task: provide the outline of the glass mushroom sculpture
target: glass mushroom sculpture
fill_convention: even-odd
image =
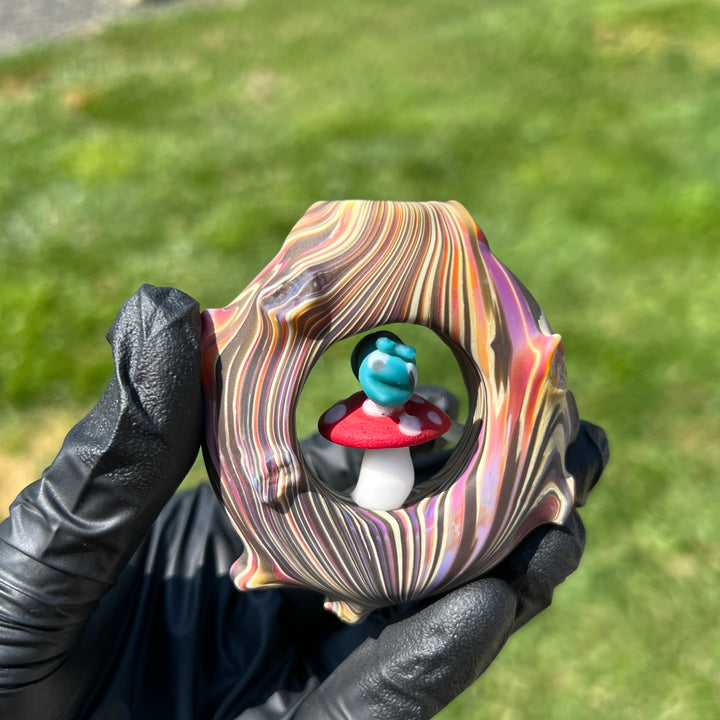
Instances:
[[[417,381],[416,349],[405,344],[394,334],[383,331],[367,336],[356,345],[351,361],[353,370],[363,390],[335,404],[321,416],[318,425],[319,431],[325,438],[342,445],[365,449],[357,483],[351,494],[355,503],[364,508],[376,511],[396,510],[403,506],[414,485],[414,471],[409,448],[438,438],[450,429],[451,420],[441,409],[413,392]]]

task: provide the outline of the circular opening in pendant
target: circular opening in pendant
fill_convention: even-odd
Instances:
[[[409,425],[408,434],[412,435],[420,425],[416,415],[422,414],[438,421],[432,406],[438,406],[450,419],[451,423],[445,432],[429,441],[403,448],[400,453],[409,456],[414,472],[409,498],[414,498],[432,492],[435,479],[450,459],[461,436],[468,417],[469,403],[466,381],[453,351],[440,336],[425,327],[403,323],[397,323],[376,328],[333,344],[316,362],[300,395],[296,413],[296,426],[304,461],[314,479],[341,495],[358,501],[358,480],[363,464],[366,468],[373,462],[381,462],[380,472],[395,473],[396,452],[374,452],[366,458],[367,450],[331,441],[318,434],[318,420],[328,411],[331,418],[343,413],[348,400],[361,391],[361,386],[351,367],[353,350],[361,339],[372,333],[388,331],[416,350],[417,382],[413,395],[422,397],[428,404],[413,399],[408,404],[408,415],[403,416],[402,408],[393,412],[397,426]],[[373,411],[372,404],[365,408]],[[399,463],[408,462],[401,457]]]

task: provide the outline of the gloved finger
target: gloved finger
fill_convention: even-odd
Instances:
[[[115,374],[95,408],[70,431],[57,457],[39,481],[27,487],[11,506],[9,518],[0,525],[0,605],[3,614],[0,624],[0,689],[18,690],[47,676],[64,661],[99,599],[116,581],[118,574],[188,470],[199,448],[202,415],[199,364],[199,314],[196,302],[177,290],[144,286],[121,309],[108,335],[114,356]],[[36,697],[48,698],[35,690]]]
[[[509,636],[515,619],[516,599],[513,589],[501,579],[487,578],[466,585],[444,596],[416,613],[385,628],[377,638],[366,640],[300,705],[293,717],[297,720],[356,720],[361,717],[376,720],[398,720],[431,718],[471,684],[492,662]]]
[[[497,566],[491,571],[491,575],[508,583],[517,595],[516,620],[513,627],[513,632],[550,605],[555,588],[577,569],[585,547],[585,531],[584,526],[577,512],[573,510],[563,526],[544,525],[534,530]]]
[[[565,458],[566,468],[575,480],[575,507],[581,507],[586,503],[588,495],[599,479],[609,460],[609,445],[607,435],[602,428],[586,421],[581,421],[576,438],[567,448]]]
[[[577,512],[572,511],[564,526],[545,525],[530,533],[489,576],[469,584],[434,602],[427,601],[417,613],[386,628],[376,640],[367,640],[316,690],[300,706],[297,715],[275,714],[271,717],[287,717],[328,719],[366,717],[380,718],[431,717],[478,677],[493,660],[509,635],[549,605],[555,588],[578,567],[585,543],[584,527]],[[608,458],[607,439],[601,428],[584,422],[567,454],[568,469],[575,477],[583,502],[602,473]]]

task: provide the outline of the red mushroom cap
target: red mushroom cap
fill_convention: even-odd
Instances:
[[[385,408],[376,404],[361,391],[335,404],[322,415],[318,423],[319,432],[327,439],[341,445],[366,449],[394,448],[418,445],[433,440],[447,432],[451,425],[451,420],[441,409],[418,395],[413,395],[408,402],[398,408]]]

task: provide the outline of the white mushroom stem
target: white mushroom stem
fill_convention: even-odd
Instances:
[[[411,491],[414,483],[414,470],[409,447],[365,449],[357,482],[351,497],[357,505],[372,510],[398,510],[404,503]]]

